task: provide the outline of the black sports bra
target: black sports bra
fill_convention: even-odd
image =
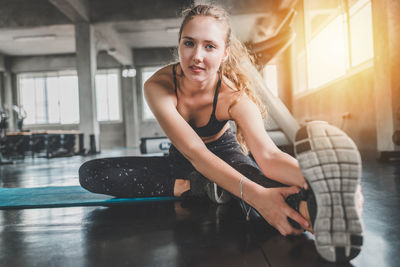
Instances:
[[[196,133],[201,137],[205,137],[212,136],[218,133],[225,126],[228,121],[229,120],[219,121],[218,121],[215,115],[217,102],[218,99],[219,89],[221,82],[221,80],[220,76],[215,90],[215,91],[213,103],[213,108],[211,116],[209,122],[204,126],[200,127],[196,127],[192,125],[191,126]],[[175,89],[175,93],[177,97],[177,87],[176,72],[176,68],[177,64],[173,64],[173,73]]]

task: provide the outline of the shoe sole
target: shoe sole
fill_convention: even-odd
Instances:
[[[315,243],[318,253],[326,260],[332,262],[342,262],[351,260],[359,254],[363,241],[363,229],[360,215],[356,205],[356,191],[361,178],[362,171],[360,154],[354,142],[341,130],[325,122],[313,121],[300,129],[296,134],[295,147],[295,154],[306,180],[314,193],[317,205],[317,212],[315,221],[313,225],[315,237]]]

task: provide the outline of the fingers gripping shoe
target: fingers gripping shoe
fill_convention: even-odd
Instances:
[[[361,160],[359,152],[353,141],[341,130],[322,121],[314,121],[307,124],[297,132],[295,143],[295,154],[302,170],[303,174],[313,193],[316,201],[316,216],[313,222],[313,228],[315,235],[315,243],[318,253],[325,259],[331,262],[341,262],[350,260],[359,254],[363,241],[363,232],[361,219],[356,202],[356,190],[361,178]]]

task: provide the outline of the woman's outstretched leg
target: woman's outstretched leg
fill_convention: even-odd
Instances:
[[[79,169],[79,179],[81,186],[91,192],[110,195],[118,197],[142,197],[165,196],[173,196],[175,180],[170,174],[170,165],[166,157],[120,157],[118,158],[111,158],[97,159],[85,162]]]

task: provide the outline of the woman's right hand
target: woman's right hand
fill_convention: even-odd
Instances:
[[[290,235],[300,235],[304,230],[300,229],[296,229],[289,224],[287,217],[289,217],[299,223],[302,228],[305,229],[309,227],[307,220],[304,218],[297,212],[288,205],[285,200],[288,196],[297,193],[300,189],[299,187],[293,186],[291,187],[265,188],[261,189],[259,193],[254,202],[254,208],[263,216],[266,221],[280,232],[283,236]]]

